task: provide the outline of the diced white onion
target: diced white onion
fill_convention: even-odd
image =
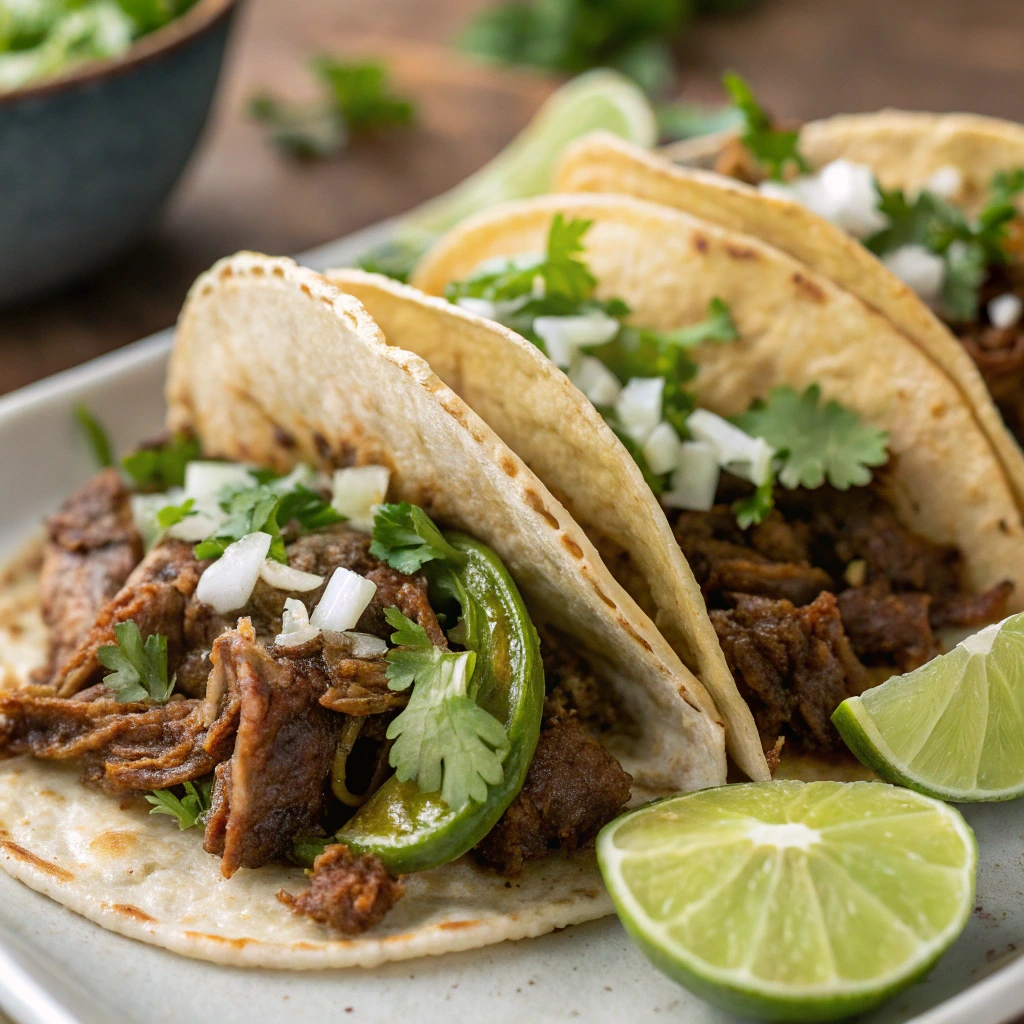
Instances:
[[[334,570],[323,596],[312,613],[310,624],[324,630],[342,632],[353,629],[376,592],[376,584],[362,576],[344,567],[339,567]]]
[[[209,566],[201,576],[196,589],[196,597],[219,613],[224,614],[243,607],[250,597],[270,548],[272,538],[268,533],[256,532],[247,535],[229,545],[220,558]]]
[[[641,445],[661,421],[664,379],[660,377],[651,378],[631,378],[621,392],[615,406],[618,418],[624,429]]]
[[[916,244],[908,244],[900,247],[885,255],[882,261],[889,270],[913,289],[926,303],[933,304],[939,299],[945,278],[946,266],[942,258],[923,246]]]
[[[224,519],[223,515],[215,502],[209,503],[212,507],[213,511],[202,509],[197,501],[193,509],[194,514],[188,516],[169,528],[167,532],[173,538],[194,543],[205,539],[211,535]]]
[[[352,658],[367,659],[381,657],[386,654],[388,649],[387,644],[384,640],[372,634],[350,631],[335,634],[325,631],[325,640],[333,640],[346,649]]]
[[[497,320],[496,304],[486,299],[476,297],[464,296],[456,299],[456,304],[469,312],[490,320]]]
[[[957,167],[951,165],[947,165],[937,169],[928,179],[925,185],[925,190],[933,193],[944,199],[953,199],[960,193],[963,187],[963,175]]]
[[[759,183],[757,187],[760,193],[768,198],[790,201],[800,202],[795,189],[784,183],[770,179]]]
[[[156,494],[144,494],[136,493],[131,495],[130,503],[133,521],[143,541],[144,548],[148,550],[159,538],[162,532],[156,517],[158,512],[166,506],[179,504],[183,501],[180,491],[174,490],[166,493]]]
[[[384,466],[363,466],[336,470],[333,477],[332,507],[347,518],[351,526],[367,532],[372,529],[374,508],[385,500],[390,479],[390,471]]]
[[[688,441],[681,444],[675,473],[672,478],[672,489],[662,495],[661,502],[668,507],[706,512],[713,507],[720,476],[720,470],[715,447],[707,441]]]
[[[258,575],[268,584],[277,589],[296,592],[306,592],[314,590],[324,582],[323,577],[297,569],[272,559],[266,559]]]
[[[184,490],[187,496],[196,500],[197,504],[206,499],[216,499],[226,487],[241,488],[253,487],[255,479],[245,465],[236,463],[195,460],[186,464],[185,473]]]
[[[677,463],[680,447],[680,440],[674,428],[666,421],[662,421],[653,430],[642,446],[642,451],[652,472],[659,474],[666,473],[675,468]]]
[[[314,490],[327,485],[329,481],[324,474],[319,473],[307,464],[300,463],[288,474],[270,482],[267,486],[276,494],[282,495],[292,491],[300,485]]]
[[[1013,327],[1019,322],[1024,311],[1024,302],[1016,295],[1012,293],[1005,293],[989,301],[987,308],[989,319],[996,328],[1007,329]]]
[[[581,390],[594,405],[609,407],[614,406],[622,390],[622,386],[613,372],[594,356],[583,356],[570,376],[575,386]]]
[[[770,480],[774,450],[763,438],[750,436],[723,418],[707,410],[699,409],[691,413],[686,424],[695,440],[708,442],[715,449],[718,465],[758,486]]]
[[[275,644],[280,647],[289,648],[302,646],[320,635],[321,631],[315,627],[309,625],[297,630],[280,634],[275,637]]]
[[[285,634],[297,632],[309,626],[309,617],[308,612],[303,602],[295,598],[287,598],[284,603],[282,618],[282,633]]]
[[[582,347],[602,345],[613,339],[620,329],[620,322],[599,310],[584,315],[572,316],[539,316],[533,320],[533,330],[545,344],[549,356],[556,365],[566,369],[571,365],[577,350]]]

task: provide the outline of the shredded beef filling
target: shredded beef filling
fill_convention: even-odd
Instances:
[[[915,669],[940,651],[934,630],[951,626],[980,626],[1001,618],[1012,587],[1007,581],[977,596],[963,593],[960,582],[960,556],[955,548],[932,543],[903,527],[877,485],[840,492],[830,488],[778,492],[778,506],[763,523],[742,531],[728,503],[706,512],[679,512],[673,530],[702,588],[717,633],[739,689],[751,707],[766,749],[773,749],[782,735],[811,750],[843,749],[829,718],[840,702],[895,672]],[[734,496],[736,482],[725,477],[719,497],[724,501]]]
[[[378,857],[366,854],[354,855],[346,844],[333,844],[315,859],[309,888],[295,896],[281,889],[277,898],[293,910],[346,935],[358,935],[380,922],[405,893],[405,887],[401,879],[392,878]]]

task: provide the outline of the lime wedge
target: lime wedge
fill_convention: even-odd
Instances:
[[[843,703],[831,718],[851,751],[866,765],[887,780],[939,798],[959,802],[1005,800],[1024,794],[1024,612],[969,636],[950,652]]]
[[[652,147],[657,139],[657,124],[652,108],[643,92],[628,78],[607,68],[585,73],[573,79],[552,94],[527,127],[497,156],[480,170],[449,191],[413,211],[399,228],[399,237],[420,235],[437,236],[467,217],[496,203],[543,193],[549,186],[555,161],[568,143],[593,131],[605,130],[643,147]]]
[[[780,1020],[834,1020],[870,1009],[928,970],[961,932],[973,908],[977,852],[973,834],[956,809],[910,791],[874,782],[786,782],[735,785],[668,798],[619,817],[600,833],[596,847],[601,871],[625,928],[657,967],[707,1000],[735,1013]]]

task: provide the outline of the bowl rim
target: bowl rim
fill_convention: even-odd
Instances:
[[[137,39],[125,53],[118,57],[85,62],[69,68],[66,72],[20,88],[0,93],[0,107],[64,92],[102,80],[130,72],[140,65],[173,52],[216,27],[240,4],[242,0],[198,0],[189,10],[160,28]]]

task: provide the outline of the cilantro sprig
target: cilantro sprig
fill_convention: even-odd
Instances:
[[[820,403],[821,392],[817,385],[810,385],[802,394],[789,387],[776,387],[765,401],[757,401],[734,421],[738,426],[753,436],[764,438],[776,450],[778,482],[789,489],[818,487],[827,482],[840,491],[870,483],[872,467],[882,466],[888,459],[888,434],[864,423],[856,413],[834,401]]]
[[[392,607],[383,613],[394,630],[390,640],[398,646],[387,654],[388,688],[399,692],[413,687],[408,705],[389,725],[386,736],[394,741],[388,760],[400,781],[414,781],[423,793],[440,792],[442,798],[456,813],[472,802],[480,803],[486,799],[488,786],[498,785],[503,779],[503,762],[511,747],[504,726],[476,703],[476,689],[473,684],[476,655],[473,651],[449,652],[432,644],[425,630]]]
[[[160,634],[150,634],[143,643],[138,625],[131,619],[113,626],[116,644],[99,646],[97,653],[99,663],[112,671],[102,680],[120,702],[149,701],[166,704],[176,684],[176,675],[168,679],[167,638]]]
[[[176,820],[181,831],[203,824],[205,815],[210,810],[213,782],[212,778],[195,782],[187,781],[182,785],[186,794],[182,797],[177,796],[172,789],[155,790],[145,795],[145,799],[153,806],[149,813],[153,815],[165,814]]]
[[[176,432],[167,442],[142,448],[124,457],[121,461],[122,468],[132,479],[137,488],[149,490],[166,490],[183,485],[186,463],[200,458],[201,446],[197,440],[182,432]]]
[[[107,468],[114,464],[111,441],[103,425],[85,405],[79,404],[74,407],[73,415],[83,436],[98,467]]]
[[[723,84],[735,107],[742,113],[744,121],[741,136],[744,146],[774,180],[783,180],[790,167],[799,173],[806,173],[809,169],[806,161],[798,151],[799,132],[777,129],[768,114],[756,99],[747,82],[735,72],[728,72],[722,77]]]
[[[406,502],[381,505],[375,513],[370,554],[384,561],[399,572],[410,574],[416,572],[427,562],[438,559],[461,565],[465,562],[465,555],[450,545],[441,532],[421,507]]]

